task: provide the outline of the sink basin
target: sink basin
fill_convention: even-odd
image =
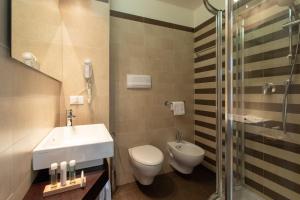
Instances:
[[[91,125],[86,125],[67,127],[58,127],[53,129],[40,143],[33,151],[33,169],[37,170],[49,168],[50,164],[54,162],[68,161],[72,160],[76,160],[77,163],[97,163],[96,161],[106,158],[113,157],[113,140],[110,134],[106,128],[104,124],[95,124]]]

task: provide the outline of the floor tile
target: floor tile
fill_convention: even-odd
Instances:
[[[143,186],[136,182],[120,186],[114,194],[113,196],[113,200],[207,200],[210,195],[215,191],[215,174],[202,166],[197,166],[194,170],[193,174],[189,175],[185,175],[175,172],[170,173],[161,175],[156,177],[153,184],[149,186]]]

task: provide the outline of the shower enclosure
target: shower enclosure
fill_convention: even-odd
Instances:
[[[208,1],[204,0],[204,4],[208,10],[216,16],[216,109],[216,193],[212,195],[210,199],[243,200],[273,199],[277,200],[300,199],[300,87],[299,64],[300,22],[299,18],[300,0],[226,0],[226,11],[219,10],[211,5]],[[223,20],[226,27],[223,34],[222,29]],[[225,55],[221,50],[225,47]],[[221,67],[225,61],[225,69]]]

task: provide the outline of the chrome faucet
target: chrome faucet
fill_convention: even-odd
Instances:
[[[176,136],[176,141],[177,143],[181,143],[182,141],[183,133],[182,133],[178,130],[177,129]]]
[[[67,121],[67,126],[72,126],[73,124],[73,118],[77,117],[74,115],[73,116],[73,112],[72,109],[70,109],[66,111]]]

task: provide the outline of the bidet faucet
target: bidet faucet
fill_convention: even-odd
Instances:
[[[73,124],[73,118],[77,117],[74,115],[73,116],[73,112],[72,109],[70,109],[66,111],[67,121],[67,126],[72,126]]]
[[[176,136],[176,141],[177,143],[181,143],[182,141],[183,133],[182,133],[178,130],[177,129]]]

